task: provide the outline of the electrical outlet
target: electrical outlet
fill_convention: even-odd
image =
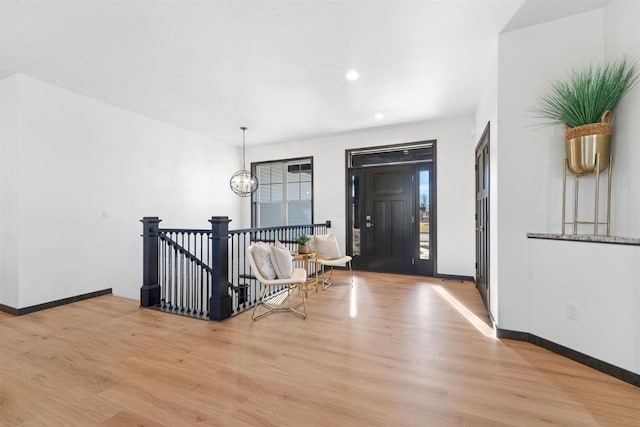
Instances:
[[[579,312],[578,305],[572,303],[568,303],[566,306],[566,317],[569,319],[577,321],[579,316]]]

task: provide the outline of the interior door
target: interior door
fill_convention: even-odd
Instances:
[[[476,285],[482,297],[486,307],[489,309],[489,269],[490,265],[489,240],[489,219],[490,215],[489,200],[490,162],[489,153],[489,124],[487,125],[484,132],[476,148],[475,155],[476,195],[476,206],[475,210],[476,226]]]
[[[365,190],[364,217],[361,221],[364,225],[362,242],[364,254],[365,270],[409,274],[413,273],[414,249],[414,226],[412,222],[414,211],[414,189],[412,180],[413,168],[410,164],[400,166],[387,166],[367,168],[365,172]]]

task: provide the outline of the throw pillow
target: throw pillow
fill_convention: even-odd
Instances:
[[[281,243],[277,238],[275,241],[274,247],[282,249],[287,249],[285,245]]]
[[[264,278],[268,280],[272,280],[276,278],[276,274],[271,261],[271,251],[270,246],[262,242],[258,242],[253,245],[253,256],[256,266],[260,273]]]
[[[292,256],[289,250],[285,248],[271,247],[270,258],[277,277],[280,279],[286,279],[290,278],[293,272],[293,261]]]
[[[314,239],[314,235],[309,235],[309,239],[307,243],[307,245],[310,251],[312,252],[316,252],[317,249],[316,248]]]
[[[314,235],[314,241],[315,245],[318,256],[318,258],[327,260],[340,258],[341,256],[340,250],[336,239],[334,234],[330,234],[326,235]]]

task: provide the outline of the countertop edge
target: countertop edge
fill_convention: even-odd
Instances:
[[[640,238],[613,236],[598,236],[581,234],[573,235],[564,235],[556,233],[526,233],[527,238],[536,239],[570,241],[592,243],[614,244],[621,245],[640,246]]]

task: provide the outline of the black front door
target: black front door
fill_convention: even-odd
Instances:
[[[373,167],[365,169],[364,207],[361,230],[364,261],[364,269],[372,271],[409,274],[413,273],[415,232],[414,212],[415,208],[415,196],[412,165],[403,165],[399,166],[391,166]]]
[[[489,269],[490,265],[489,256],[489,175],[490,170],[489,155],[489,124],[487,124],[484,132],[476,148],[475,156],[476,192],[476,206],[475,210],[476,226],[476,285],[488,310],[489,310]]]

